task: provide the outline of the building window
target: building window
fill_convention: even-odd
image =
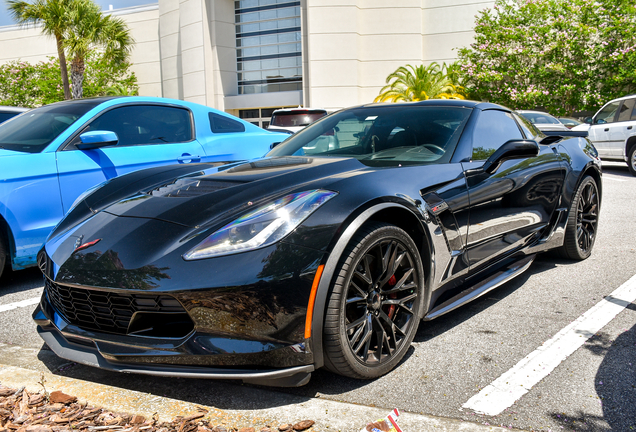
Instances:
[[[238,94],[247,94],[302,90],[302,62],[300,8],[300,1],[280,0],[237,0],[235,4],[235,18],[238,80]]]

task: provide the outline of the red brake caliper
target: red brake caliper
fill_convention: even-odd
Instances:
[[[396,309],[396,305],[391,304],[393,305],[389,305],[389,310],[388,308],[387,314],[390,319],[393,319]],[[397,280],[395,276],[396,275],[392,275],[390,279],[388,281],[389,286],[394,287],[397,281]],[[394,293],[393,293],[389,295],[389,298],[395,298],[398,296]]]

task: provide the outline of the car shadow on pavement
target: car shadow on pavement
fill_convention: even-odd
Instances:
[[[617,176],[629,178],[633,178],[634,177],[630,174],[628,166],[624,163],[620,162],[613,162],[609,163],[604,161],[602,167],[604,173],[614,175],[612,176]]]
[[[556,412],[550,414],[554,421],[558,423],[562,430],[581,432],[606,430],[617,431],[627,431],[636,429],[636,407],[633,396],[636,391],[636,360],[633,356],[633,348],[636,344],[636,325],[622,333],[612,342],[610,335],[601,330],[586,342],[583,347],[595,355],[604,357],[595,377],[595,390],[601,404],[603,413],[602,417],[580,411],[574,416]],[[636,305],[630,304],[627,308],[636,312]]]
[[[5,269],[0,277],[0,296],[29,290],[43,287],[43,277],[41,271],[36,267],[23,270],[13,271]]]
[[[467,304],[461,306],[453,311],[434,320],[425,322],[425,325],[421,325],[413,342],[426,342],[440,336],[499,302],[523,286],[533,274],[537,274],[554,269],[557,265],[573,263],[573,261],[562,259],[551,253],[546,253],[538,256],[527,271],[501,286],[491,291]]]

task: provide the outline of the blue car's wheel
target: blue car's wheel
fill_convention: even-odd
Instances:
[[[1,277],[5,268],[7,264],[8,249],[5,241],[2,232],[0,232],[0,277]]]
[[[325,366],[333,372],[354,378],[368,379],[379,377],[394,368],[407,351],[418,328],[423,288],[423,273],[421,261],[416,245],[407,233],[398,227],[386,224],[374,223],[363,228],[353,239],[341,258],[335,282],[329,299],[324,328]]]

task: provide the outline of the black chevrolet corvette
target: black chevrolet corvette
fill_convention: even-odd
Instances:
[[[303,385],[319,367],[353,378],[377,378],[395,367],[409,348],[421,320],[432,320],[486,293],[526,270],[538,253],[552,249],[576,261],[589,257],[595,242],[601,198],[601,169],[595,148],[581,133],[561,132],[547,136],[509,109],[489,103],[435,100],[426,102],[360,106],[340,111],[317,122],[275,147],[264,159],[248,162],[161,167],[128,173],[84,194],[54,231],[38,259],[45,276],[45,291],[34,316],[40,335],[54,352],[68,360],[117,371],[188,377],[241,379],[247,382],[284,386]]]

